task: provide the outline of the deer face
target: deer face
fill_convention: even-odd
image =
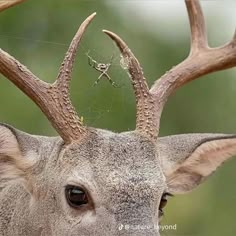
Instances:
[[[101,130],[91,134],[87,141],[77,144],[72,144],[62,148],[59,155],[49,161],[41,175],[35,177],[36,181],[41,182],[43,177],[48,183],[44,184],[43,189],[37,189],[31,193],[40,192],[39,201],[33,201],[30,209],[35,209],[35,213],[42,215],[47,207],[51,208],[54,216],[44,213],[44,225],[48,225],[50,232],[57,232],[56,235],[96,235],[115,235],[157,235],[158,231],[159,205],[163,194],[166,190],[166,184],[164,175],[159,162],[155,144],[135,133],[131,133],[115,134],[111,132]],[[41,198],[46,205],[42,205]],[[140,231],[139,227],[145,228]],[[55,222],[51,223],[54,218]]]
[[[69,146],[64,153],[59,159],[59,166],[66,166],[62,163],[67,163],[68,159],[72,160],[70,168],[66,171],[68,176],[65,180],[65,185],[82,187],[87,194],[88,202],[87,206],[84,206],[86,212],[79,216],[80,209],[73,209],[67,201],[66,207],[69,212],[77,213],[77,217],[73,216],[77,222],[81,220],[81,225],[76,226],[84,232],[90,230],[91,234],[96,227],[98,235],[99,227],[102,236],[105,228],[108,235],[124,235],[128,234],[139,235],[138,230],[132,229],[136,227],[143,226],[151,228],[145,231],[148,235],[157,235],[157,229],[159,210],[158,210],[161,197],[166,189],[165,179],[159,163],[156,149],[156,145],[134,133],[116,134],[102,131],[90,138],[90,140],[84,144]],[[122,225],[128,225],[130,229],[122,229]],[[154,234],[154,229],[156,226],[156,233]]]

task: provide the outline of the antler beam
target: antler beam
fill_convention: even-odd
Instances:
[[[138,82],[141,78],[141,82],[138,88],[134,86],[136,98],[140,98],[137,103],[137,124],[136,129],[140,132],[145,134],[152,139],[156,139],[159,133],[160,121],[163,108],[169,96],[173,94],[176,90],[178,88],[186,83],[209,73],[229,68],[236,66],[236,33],[231,41],[224,46],[217,48],[209,48],[207,38],[205,23],[203,14],[199,0],[185,0],[186,5],[189,17],[191,32],[191,50],[189,56],[181,63],[169,71],[158,80],[157,80],[149,91],[146,85],[144,87],[145,80],[143,76],[143,73],[138,61],[124,42],[115,34],[109,31],[103,31],[107,34],[115,41],[119,48],[123,57],[127,58],[129,74],[131,75],[131,80]],[[142,85],[145,89],[145,93],[147,96],[143,99],[143,92],[139,90]],[[142,106],[138,106],[138,104],[146,104]],[[148,114],[148,116],[142,116],[142,114]]]
[[[82,23],[72,41],[66,54],[58,75],[57,81],[51,84],[42,81],[23,65],[13,57],[4,51],[0,49],[0,72],[20,89],[40,107],[43,112],[65,142],[65,143],[69,143],[75,140],[79,140],[86,132],[86,128],[82,126],[82,124],[73,106],[69,97],[69,86],[73,65],[78,47],[85,30],[96,14],[95,12]],[[0,5],[0,11],[10,6],[8,5]],[[12,6],[20,2],[21,1],[12,1]]]

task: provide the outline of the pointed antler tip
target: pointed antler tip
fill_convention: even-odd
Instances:
[[[119,48],[126,48],[127,46],[123,40],[116,34],[110,31],[103,29],[105,30],[101,30],[106,34],[114,41],[115,41]]]
[[[95,17],[97,13],[95,12],[93,13],[87,17],[85,21],[88,22],[86,21],[91,22],[89,21],[93,20],[94,16]]]
[[[115,36],[118,36],[113,33],[113,32],[103,29],[102,32],[106,34],[113,40],[118,37]]]
[[[97,13],[95,12],[90,15],[91,16],[93,17],[96,16]]]
[[[128,50],[126,49],[129,49],[128,45],[124,42],[122,38],[121,38],[116,34],[112,32],[107,30],[103,30],[103,32],[107,34],[116,44],[123,55],[125,54],[123,53],[127,53]]]
[[[116,35],[112,32],[104,29],[103,29],[102,32],[110,36]]]

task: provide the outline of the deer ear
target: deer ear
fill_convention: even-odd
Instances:
[[[46,161],[52,156],[57,156],[64,144],[63,140],[58,137],[47,137],[31,135],[23,132],[12,127],[8,125],[0,123],[0,189],[6,185],[8,181],[20,181],[31,194],[33,190],[33,182],[34,176],[41,173],[45,166]],[[37,164],[37,171],[35,171],[35,167]]]
[[[0,185],[10,180],[16,180],[14,179],[24,180],[27,173],[27,171],[32,165],[32,159],[30,160],[26,158],[23,157],[23,153],[21,149],[16,135],[17,131],[13,128],[9,126],[1,124],[0,125]]]
[[[158,139],[158,144],[160,152],[160,156],[162,168],[167,180],[169,192],[173,194],[184,193],[191,190],[196,187],[210,175],[225,161],[236,154],[236,135],[209,134],[186,134],[182,135],[176,135]]]

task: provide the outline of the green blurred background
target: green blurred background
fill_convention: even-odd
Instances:
[[[95,10],[98,14],[88,29],[82,42],[75,64],[71,89],[71,97],[79,114],[87,125],[112,130],[117,132],[135,129],[135,104],[133,92],[127,75],[120,65],[120,56],[118,50],[108,37],[101,32],[102,28],[109,29],[119,34],[129,45],[142,64],[149,86],[166,71],[181,61],[188,55],[189,47],[189,29],[187,15],[183,1],[98,1],[60,0],[54,1],[43,0],[39,1],[29,1],[6,11],[0,14],[0,47],[13,55],[44,81],[54,81],[60,65],[69,44],[80,23]],[[170,98],[162,116],[161,129],[161,136],[172,134],[199,132],[215,132],[236,133],[236,70],[233,69],[216,73],[186,85]],[[163,224],[177,224],[177,231],[164,231],[161,235],[191,235],[212,236],[235,235],[236,229],[236,159],[232,159],[221,168],[206,182],[191,193],[171,198],[165,212]],[[41,135],[57,135],[39,109],[20,91],[1,75],[0,77],[0,97],[1,101],[0,120],[26,132]],[[211,45],[218,46],[230,40],[233,34],[236,20],[231,15],[236,12],[236,4],[232,1],[225,2],[209,1],[203,1],[203,8],[206,14]],[[121,88],[113,88],[106,80],[102,80],[97,86],[93,87],[93,83],[100,74],[88,65],[86,54],[89,50],[93,58],[99,62],[109,62],[111,56],[115,55],[109,74]]]

